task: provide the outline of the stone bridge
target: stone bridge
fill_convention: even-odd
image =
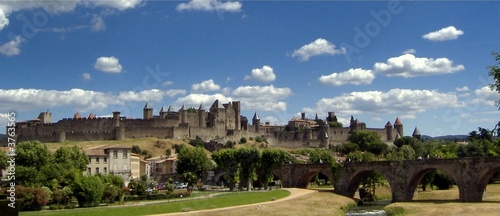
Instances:
[[[339,176],[335,179],[332,172],[331,166],[327,164],[309,164],[287,165],[277,168],[273,171],[274,175],[280,179],[284,187],[291,187],[306,188],[313,177],[321,172],[328,177],[334,183],[335,193],[349,197],[353,197],[359,186],[363,178],[371,172],[376,172],[385,177],[391,188],[393,202],[411,201],[413,197],[418,185],[425,174],[434,169],[440,170],[452,177],[459,189],[459,200],[465,202],[475,202],[482,201],[484,191],[489,181],[496,171],[500,171],[500,157],[479,157],[475,158],[435,159],[408,160],[400,161],[351,162],[343,163],[343,167],[340,172]]]

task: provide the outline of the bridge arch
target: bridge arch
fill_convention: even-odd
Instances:
[[[413,195],[417,190],[418,186],[421,182],[424,176],[430,172],[434,170],[438,170],[442,172],[448,176],[452,178],[459,190],[460,191],[461,184],[458,182],[459,178],[455,175],[454,174],[456,173],[451,173],[441,167],[437,166],[431,166],[427,167],[423,167],[422,169],[416,170],[410,178],[408,182],[408,195],[407,200],[409,201],[413,200]]]
[[[351,179],[348,184],[347,190],[350,197],[354,197],[355,194],[361,184],[361,183],[365,177],[372,173],[375,173],[379,174],[386,179],[392,191],[394,187],[393,185],[393,181],[391,181],[390,177],[390,173],[387,173],[377,169],[364,169],[364,170],[357,172]]]
[[[307,188],[314,176],[321,174],[325,175],[332,184],[333,186],[333,177],[331,173],[332,172],[317,170],[312,170],[310,171],[305,173],[301,176],[299,177],[298,186],[300,188]]]

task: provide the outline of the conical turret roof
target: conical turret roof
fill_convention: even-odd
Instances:
[[[152,108],[147,102],[144,107],[144,109],[152,109]]]
[[[81,116],[79,112],[78,112],[74,114],[74,119],[81,119]]]
[[[255,120],[260,120],[260,118],[256,112],[255,113],[252,119]]]
[[[386,127],[392,127],[392,123],[389,121],[388,121],[385,126]]]
[[[199,110],[204,110],[203,104],[201,102],[200,105],[198,109]]]
[[[395,121],[394,125],[402,125],[402,124],[398,117],[397,117]]]
[[[422,135],[421,134],[417,127],[415,127],[415,128],[412,135],[414,136],[418,135]]]
[[[160,109],[160,113],[168,112],[165,110],[167,110],[165,106],[162,106],[161,111]]]
[[[169,112],[175,112],[173,108],[171,107],[173,106],[169,106],[168,110],[166,111]]]
[[[213,104],[212,103],[211,109],[215,108],[220,109],[224,109],[224,107],[221,102],[217,99]]]

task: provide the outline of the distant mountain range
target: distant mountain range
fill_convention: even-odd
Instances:
[[[468,135],[451,135],[439,136],[433,137],[425,135],[422,135],[422,139],[425,140],[440,140],[459,141],[463,141],[467,139]]]

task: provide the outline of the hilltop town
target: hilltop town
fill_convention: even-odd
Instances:
[[[381,141],[391,143],[396,139],[404,136],[403,124],[397,117],[393,124],[389,121],[382,128],[367,128],[366,124],[351,116],[350,126],[344,127],[338,122],[334,112],[328,112],[326,119],[321,119],[317,116],[313,119],[307,119],[305,113],[301,113],[301,117],[293,118],[285,125],[271,125],[267,123],[261,123],[259,115],[255,113],[250,122],[247,117],[241,115],[241,108],[240,101],[235,101],[223,104],[216,99],[207,111],[201,103],[198,109],[192,108],[187,109],[183,106],[178,110],[174,110],[170,105],[167,109],[164,105],[156,116],[154,110],[148,103],[143,107],[143,118],[128,118],[121,116],[119,111],[115,111],[112,116],[107,118],[97,117],[92,113],[87,117],[83,117],[77,112],[73,118],[65,118],[56,122],[52,122],[52,115],[49,111],[40,113],[36,119],[16,123],[17,138],[19,142],[31,140],[36,140],[47,143],[71,141],[119,140],[150,137],[165,138],[190,139],[200,138],[206,141],[213,140],[223,142],[229,140],[238,140],[242,137],[266,136],[271,145],[291,147],[317,147],[326,148],[331,144],[342,143],[346,141],[348,136],[352,131],[361,129],[374,131],[381,135]],[[420,132],[416,128],[412,136],[420,136]]]

